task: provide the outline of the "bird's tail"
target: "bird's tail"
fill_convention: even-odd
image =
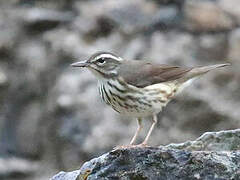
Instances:
[[[184,77],[184,79],[188,80],[198,76],[206,73],[217,68],[228,66],[232,65],[230,63],[226,63],[224,64],[220,64],[205,66],[200,67],[196,67],[191,70],[187,73],[186,74]]]

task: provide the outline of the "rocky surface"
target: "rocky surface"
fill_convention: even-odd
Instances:
[[[134,133],[136,126],[135,120],[118,114],[101,102],[96,90],[96,79],[88,72],[70,68],[68,64],[81,59],[85,59],[95,52],[100,50],[111,51],[125,58],[134,59],[148,59],[156,62],[188,66],[230,62],[233,66],[210,73],[199,79],[171,102],[159,116],[160,120],[150,139],[150,144],[154,146],[183,142],[194,139],[207,131],[235,129],[240,126],[240,112],[238,108],[240,104],[239,90],[240,86],[239,56],[240,48],[240,17],[238,0],[206,0],[202,1],[184,0],[148,0],[130,1],[100,0],[99,2],[90,0],[9,0],[0,2],[0,132],[0,158],[25,158],[27,162],[38,161],[41,171],[27,171],[22,179],[38,179],[43,176],[48,178],[60,170],[74,169],[87,160],[99,155],[120,144],[128,144],[131,137]],[[147,119],[144,123],[144,130],[140,135],[139,142],[143,139],[151,122]]]
[[[62,180],[69,179],[67,180],[86,179],[90,180],[101,179],[136,179],[140,180],[145,179],[155,180],[156,179],[163,180],[167,179],[175,180],[179,179],[184,180],[195,179],[210,180],[227,180],[232,179],[236,180],[240,178],[240,166],[239,162],[240,158],[240,130],[235,130],[231,131],[209,132],[204,134],[194,141],[186,142],[182,144],[171,144],[167,146],[162,146],[158,148],[148,147],[142,148],[140,147],[115,149],[97,158],[95,158],[85,163],[79,170],[71,172],[61,172],[53,177],[51,180]]]
[[[169,148],[178,149],[182,149],[190,151],[238,151],[240,148],[240,131],[238,128],[237,130],[233,130],[214,132],[207,132],[195,140],[193,141],[187,141],[183,143],[175,144],[170,144],[165,147]]]

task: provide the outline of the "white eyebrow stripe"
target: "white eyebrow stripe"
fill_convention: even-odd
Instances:
[[[120,61],[122,60],[122,58],[114,56],[110,54],[102,54],[100,55],[94,58],[96,59],[94,59],[96,62],[97,59],[104,58],[109,58],[114,59]]]

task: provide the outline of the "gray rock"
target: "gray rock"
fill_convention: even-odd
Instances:
[[[227,59],[228,47],[228,34],[224,33],[215,33],[217,34],[208,35],[210,34],[205,34],[201,36],[195,38],[196,47],[196,53],[195,55],[197,59],[204,61],[208,60],[213,61],[219,61],[219,62],[228,60]]]
[[[69,12],[65,12],[57,11],[41,8],[33,8],[29,9],[26,9],[26,12],[24,13],[23,18],[24,22],[30,25],[38,23],[56,23],[67,22],[71,20],[72,20],[73,16],[74,18],[73,13]]]
[[[75,0],[47,0],[49,1],[41,0],[10,0],[14,2],[14,1],[18,2],[14,5],[26,6],[42,8],[51,9],[60,10],[67,9],[71,9],[73,6]]]
[[[76,171],[68,173],[61,173],[53,177],[54,180],[63,180],[68,176],[70,180],[76,180],[76,174],[79,175],[79,179],[86,179],[90,180],[99,179],[157,179],[161,180],[172,179],[170,180],[179,179],[189,179],[218,180],[239,179],[240,177],[239,171],[240,167],[239,161],[240,157],[240,152],[238,151],[240,143],[240,130],[236,130],[234,131],[227,131],[208,133],[203,135],[195,141],[177,145],[173,145],[163,146],[159,148],[148,147],[144,148],[137,147],[133,148],[122,148],[113,150],[97,158],[95,158],[87,162],[80,168],[80,172]],[[73,172],[75,176],[71,176]]]
[[[61,23],[65,23],[71,21],[74,17],[74,16],[72,12],[64,12],[53,10],[41,8],[31,8],[29,9],[23,9],[24,13],[23,14],[22,20],[24,25],[25,25],[27,32],[29,32],[33,34],[40,33],[43,31],[48,31],[46,30],[52,29],[59,25]]]
[[[238,151],[240,148],[240,130],[238,129],[236,130],[223,131],[215,132],[207,132],[195,140],[193,141],[188,141],[183,143],[177,144],[170,144],[165,147],[169,148],[180,149],[194,151]]]
[[[110,179],[114,178],[127,179],[160,179],[164,180],[169,179],[210,179],[214,180],[221,179],[233,179],[240,176],[239,174],[233,172],[237,172],[240,168],[238,161],[240,157],[240,152],[230,153],[222,152],[218,153],[214,152],[191,152],[180,150],[163,149],[149,148],[145,148],[147,149],[117,150],[113,151],[108,154],[104,160],[97,161],[95,166],[92,167],[91,172],[88,177],[89,180],[94,179]]]
[[[119,2],[107,1],[103,1],[101,5],[90,1],[83,6],[82,3],[78,3],[77,7],[79,7],[80,12],[82,12],[83,16],[76,19],[76,23],[75,24],[78,28],[82,32],[89,38],[94,38],[95,39],[100,37],[109,35],[113,31],[117,31],[124,35],[133,35],[137,33],[144,33],[148,34],[153,32],[157,30],[164,30],[175,27],[179,24],[181,19],[181,15],[178,7],[174,5],[164,6],[157,8],[156,4],[150,1],[135,1],[131,2],[122,0],[119,4]],[[92,9],[92,13],[90,17],[86,12],[90,9]],[[104,6],[104,8],[100,7]],[[84,24],[84,26],[81,25]]]
[[[215,32],[218,31],[229,30],[235,26],[236,26],[236,22],[229,14],[224,12],[214,1],[203,1],[187,0],[189,1],[185,1],[184,8],[184,12],[185,22],[184,22],[186,29],[196,32],[207,32],[211,31]]]
[[[8,6],[16,4],[19,0],[10,0],[8,1],[2,1],[0,2],[0,6]]]
[[[220,8],[231,16],[232,16],[232,17],[239,26],[240,22],[240,10],[239,12],[240,1],[234,0],[220,0],[216,3],[218,3]]]
[[[19,17],[18,16],[22,13],[19,13],[19,10],[14,11],[14,14],[12,10],[12,9],[0,6],[0,28],[1,32],[0,39],[0,51],[1,61],[9,61],[10,57],[12,57],[13,53],[12,51],[13,51],[15,43],[14,42],[18,41],[19,37],[19,33],[21,32],[22,25],[19,21]]]
[[[229,48],[228,57],[231,61],[232,63],[233,61],[234,65],[238,66],[239,64],[240,58],[239,60],[240,54],[240,28],[235,29],[230,35],[229,40]]]
[[[34,173],[38,168],[39,164],[34,162],[19,158],[0,158],[0,178],[3,179],[7,179],[12,178],[16,175],[18,175],[20,177],[27,177],[33,175]]]
[[[181,5],[186,1],[184,0],[151,0],[153,1],[160,4],[176,4]]]
[[[8,82],[8,79],[6,73],[4,72],[3,71],[0,67],[0,88],[4,87],[4,85],[5,87]]]
[[[69,172],[61,172],[56,175],[49,180],[77,180],[79,173],[80,175],[80,170],[75,170],[77,171]]]

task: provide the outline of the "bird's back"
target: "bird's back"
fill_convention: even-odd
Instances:
[[[135,60],[131,61],[124,61],[121,65],[118,70],[118,74],[128,83],[134,86],[141,88],[143,88],[147,86],[164,82],[171,81],[181,78],[188,72],[192,70],[193,68],[174,66],[170,65],[158,64],[154,64],[147,61],[138,61]]]
[[[152,63],[147,61],[135,61],[137,60],[129,61],[125,61],[127,60],[123,61],[118,70],[118,75],[123,78],[123,80],[127,83],[137,87],[142,88],[152,85],[162,83],[164,82],[175,81],[175,80],[180,82],[183,83],[194,77],[204,74],[214,69],[230,65],[229,63],[212,65],[199,67],[184,67],[169,65]]]

